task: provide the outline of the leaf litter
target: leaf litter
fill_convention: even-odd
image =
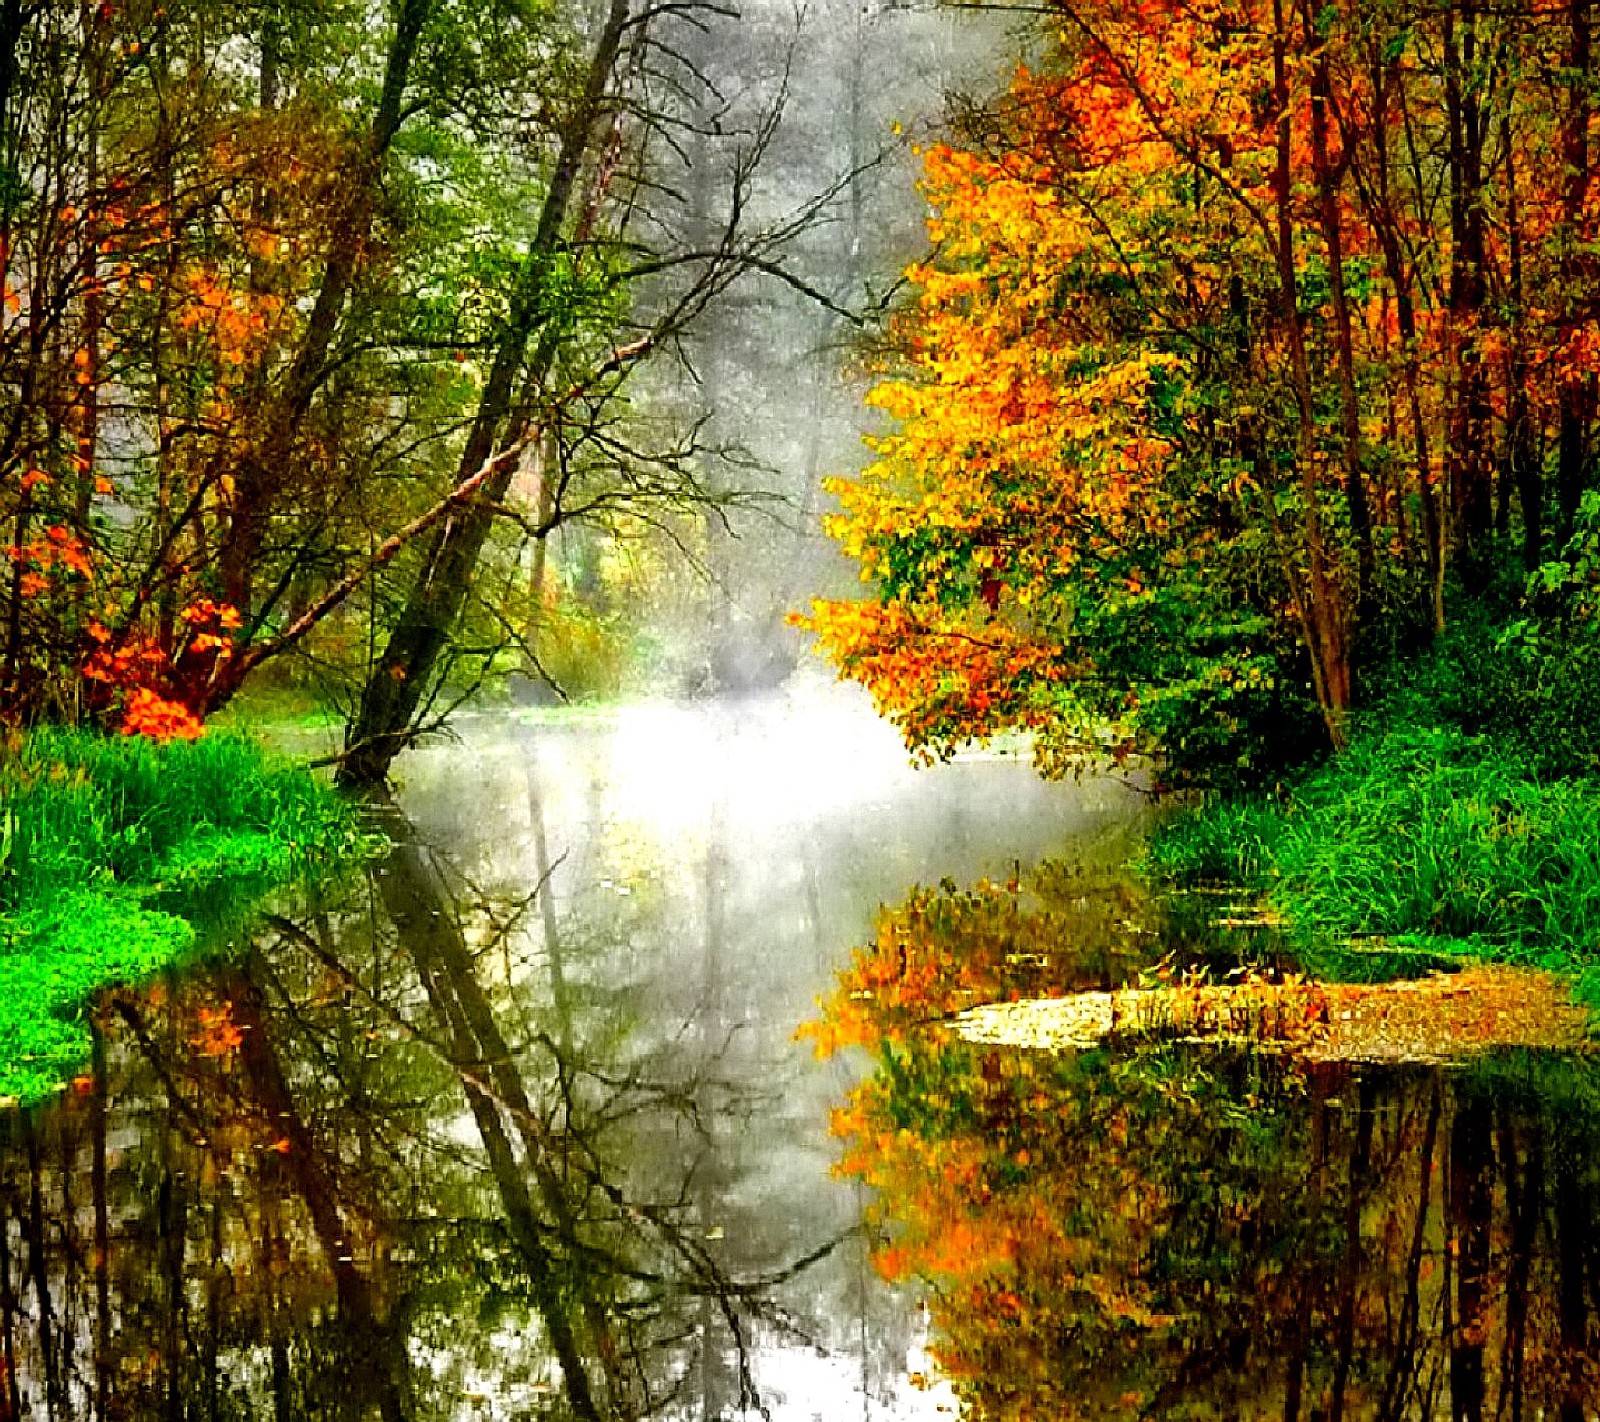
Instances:
[[[1085,1048],[1126,1039],[1164,1039],[1244,1045],[1324,1061],[1444,1064],[1499,1047],[1570,1051],[1589,1047],[1590,1014],[1572,1001],[1569,980],[1541,970],[1480,964],[1455,972],[1378,984],[1256,980],[1233,984],[1189,983],[980,1005],[957,1015],[949,1024],[959,1037],[974,1043],[1051,1050]]]

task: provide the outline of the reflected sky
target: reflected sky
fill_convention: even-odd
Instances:
[[[989,755],[919,771],[863,703],[844,693],[809,702],[633,709],[595,720],[474,717],[461,741],[410,756],[397,800],[372,811],[393,847],[358,873],[284,897],[219,959],[107,997],[96,1016],[94,1065],[54,1106],[0,1120],[0,1419],[495,1419],[1055,1422],[1055,1418],[1587,1422],[1600,1404],[1600,1077],[1588,1056],[1487,1055],[1467,1070],[1365,1068],[1140,1037],[1054,1056],[960,1042],[942,1024],[971,1003],[1116,986],[1160,963],[1234,962],[1236,935],[1209,938],[1125,871],[1146,810],[1138,789],[1110,781],[1044,786],[1023,759]]]
[[[948,1417],[948,1389],[922,1387],[927,1325],[915,1288],[890,1289],[872,1269],[861,1226],[865,1187],[833,1177],[829,1113],[854,1081],[846,1060],[819,1061],[794,1035],[853,949],[871,937],[874,912],[924,882],[1001,876],[1067,844],[1098,842],[1141,812],[1138,793],[1109,783],[1041,786],[1025,761],[989,756],[919,771],[863,703],[846,694],[804,704],[634,709],[594,723],[475,718],[461,743],[410,756],[396,806],[380,814],[396,849],[366,872],[279,905],[227,960],[106,1001],[95,1065],[58,1106],[7,1122],[0,1150],[0,1417],[632,1417]]]

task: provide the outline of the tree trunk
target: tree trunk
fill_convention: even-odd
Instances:
[[[1496,1404],[1496,1417],[1509,1416],[1509,1422],[1522,1422],[1526,1389],[1526,1348],[1531,1278],[1535,1254],[1537,1222],[1543,1210],[1542,1126],[1537,1117],[1529,1125],[1527,1142],[1519,1160],[1514,1116],[1507,1105],[1500,1106],[1499,1143],[1511,1234],[1506,1284],[1505,1329],[1499,1398]]]
[[[46,1247],[46,1231],[43,1202],[43,1170],[36,1123],[31,1115],[24,1115],[22,1128],[27,1158],[29,1181],[28,1208],[23,1217],[23,1235],[28,1248],[28,1274],[31,1280],[38,1310],[38,1337],[45,1385],[47,1419],[52,1422],[63,1413],[66,1403],[65,1385],[59,1365],[59,1350]]]
[[[1482,107],[1470,75],[1477,58],[1477,19],[1471,4],[1462,6],[1462,28],[1458,38],[1453,7],[1445,7],[1443,22],[1446,115],[1448,127],[1452,253],[1449,305],[1454,398],[1451,405],[1447,454],[1453,508],[1466,557],[1462,564],[1480,584],[1487,571],[1488,544],[1493,526],[1491,412],[1487,376],[1481,352],[1482,326],[1486,296],[1486,236],[1482,194],[1482,163],[1486,125]]]
[[[1564,1387],[1559,1408],[1560,1422],[1583,1422],[1587,1415],[1585,1377],[1587,1369],[1589,1324],[1585,1292],[1586,1246],[1592,1223],[1588,1216],[1580,1174],[1581,1165],[1577,1140],[1562,1141],[1554,1187],[1555,1241],[1557,1253],[1557,1307],[1561,1353],[1565,1367]]]
[[[1347,1179],[1344,1218],[1344,1251],[1339,1274],[1339,1303],[1335,1326],[1335,1362],[1330,1391],[1328,1422],[1343,1422],[1346,1394],[1355,1349],[1357,1305],[1362,1265],[1361,1210],[1369,1191],[1369,1176],[1374,1118],[1374,1090],[1370,1078],[1363,1077],[1357,1087],[1359,1103]]]
[[[296,1190],[306,1205],[315,1236],[334,1281],[342,1330],[349,1343],[349,1382],[357,1400],[375,1406],[384,1422],[405,1422],[401,1380],[407,1357],[391,1323],[380,1317],[369,1278],[354,1262],[352,1243],[336,1181],[324,1163],[322,1151],[298,1108],[266,1026],[263,998],[249,969],[234,974],[228,982],[228,995],[241,1031],[240,1060],[264,1120],[289,1143],[283,1158]]]
[[[1489,1105],[1480,1095],[1457,1100],[1450,1134],[1448,1204],[1457,1247],[1456,1307],[1450,1341],[1449,1366],[1452,1422],[1481,1422],[1485,1397],[1484,1352],[1488,1322],[1490,1243],[1493,1195],[1492,1119]]]
[[[1303,15],[1306,43],[1316,49],[1311,86],[1311,128],[1313,165],[1318,194],[1318,214],[1329,263],[1329,281],[1337,350],[1342,455],[1349,516],[1358,559],[1358,623],[1370,607],[1374,576],[1374,558],[1371,522],[1362,465],[1359,397],[1356,386],[1352,325],[1344,267],[1343,238],[1339,208],[1340,173],[1335,170],[1329,146],[1329,108],[1333,97],[1327,39],[1317,42],[1314,16],[1308,3]]]
[[[254,575],[285,472],[293,463],[293,449],[300,425],[325,377],[332,342],[367,246],[384,163],[404,115],[404,98],[418,44],[435,0],[400,0],[387,58],[383,87],[358,165],[299,347],[258,424],[259,444],[244,457],[236,474],[229,528],[217,554],[223,600],[240,611],[250,627],[254,610]],[[276,66],[269,61],[262,88],[277,86]]]
[[[5,1392],[0,1397],[0,1422],[18,1422],[21,1417],[21,1402],[19,1389],[16,1340],[16,1323],[20,1313],[19,1302],[13,1286],[10,1246],[11,1205],[9,1189],[0,1198],[0,1356],[4,1356]],[[6,1131],[3,1144],[10,1146],[10,1132]]]
[[[99,1422],[108,1422],[111,1397],[111,1343],[112,1321],[110,1286],[110,1214],[107,1173],[107,1063],[105,1033],[99,1018],[92,1020],[90,1125],[91,1135],[91,1186],[94,1242],[92,1260],[95,1290],[94,1372],[95,1382],[94,1415]]]
[[[1571,340],[1584,316],[1580,292],[1589,264],[1577,249],[1590,179],[1589,129],[1591,110],[1591,0],[1568,0],[1569,46],[1567,58],[1568,103],[1561,130],[1560,147],[1565,180],[1562,193],[1563,249],[1561,264],[1562,285],[1569,303],[1560,331],[1563,344]],[[1589,426],[1594,414],[1593,388],[1584,373],[1571,372],[1561,384],[1556,482],[1558,543],[1564,545],[1572,536],[1578,509],[1587,480],[1589,457]]]
[[[471,957],[409,825],[402,823],[379,881],[385,905],[402,946],[412,955],[423,987],[442,1026],[448,1056],[458,1073],[514,1244],[528,1274],[531,1291],[557,1359],[572,1412],[583,1422],[592,1422],[627,1409],[602,1407],[589,1375],[557,1258],[544,1241],[551,1232],[571,1251],[577,1243],[577,1226],[558,1167],[534,1124],[534,1112],[512,1052],[496,1022],[491,1005],[473,973]],[[605,1314],[579,1272],[574,1289],[618,1402],[624,1390]],[[513,1129],[524,1146],[520,1163],[513,1145]],[[541,1216],[536,1198],[549,1217]]]
[[[506,458],[482,488],[481,499],[446,521],[433,538],[406,604],[380,658],[370,670],[355,720],[346,730],[346,753],[338,774],[342,786],[367,789],[383,783],[393,759],[409,740],[417,712],[466,604],[475,571],[493,524],[492,506],[504,499],[517,463]],[[583,93],[564,129],[558,160],[512,301],[510,314],[458,466],[458,483],[490,460],[498,444],[512,443],[521,431],[506,431],[512,417],[513,391],[539,317],[539,293],[545,267],[556,252],[577,188],[577,181],[596,134],[631,11],[631,0],[612,0],[591,60]],[[557,352],[552,339],[538,344],[523,383],[531,397],[541,390]]]
[[[1444,502],[1434,474],[1428,424],[1422,403],[1415,283],[1404,249],[1390,181],[1390,157],[1388,140],[1390,96],[1405,80],[1397,60],[1385,58],[1380,48],[1372,68],[1373,113],[1369,128],[1376,157],[1372,184],[1361,190],[1395,298],[1396,321],[1401,344],[1401,377],[1411,431],[1427,569],[1429,597],[1427,615],[1434,631],[1442,633],[1445,623],[1443,596],[1446,549]]]
[[[1543,472],[1538,455],[1528,392],[1530,376],[1527,343],[1526,301],[1520,200],[1517,184],[1514,140],[1508,132],[1506,150],[1506,223],[1508,228],[1510,293],[1512,306],[1512,338],[1508,366],[1507,475],[1516,488],[1523,524],[1522,554],[1525,570],[1531,572],[1542,560]]]
[[[1314,400],[1302,320],[1299,313],[1293,230],[1292,129],[1283,0],[1274,0],[1273,93],[1277,133],[1273,192],[1276,221],[1274,252],[1298,418],[1297,460],[1301,487],[1303,536],[1309,564],[1308,577],[1303,587],[1286,552],[1286,564],[1307,644],[1318,702],[1334,749],[1343,749],[1347,740],[1346,725],[1352,702],[1351,668],[1347,635],[1347,617],[1334,575],[1329,568],[1317,475],[1318,460]]]

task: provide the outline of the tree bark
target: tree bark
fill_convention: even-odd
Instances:
[[[1329,565],[1317,474],[1318,460],[1314,400],[1303,325],[1298,308],[1299,292],[1295,263],[1292,200],[1292,119],[1287,71],[1288,43],[1282,0],[1273,0],[1273,101],[1276,114],[1276,157],[1272,187],[1276,220],[1274,253],[1298,419],[1297,459],[1302,503],[1301,520],[1309,568],[1304,586],[1291,566],[1290,575],[1311,662],[1315,689],[1330,739],[1336,751],[1345,747],[1352,692],[1346,609]]]
[[[1466,556],[1462,564],[1480,583],[1487,572],[1488,543],[1493,523],[1491,444],[1491,411],[1487,378],[1480,347],[1486,295],[1486,227],[1481,188],[1485,118],[1470,72],[1477,58],[1477,16],[1471,3],[1462,6],[1462,26],[1458,36],[1454,6],[1445,7],[1443,19],[1445,100],[1448,134],[1452,252],[1449,304],[1454,396],[1450,411],[1447,457],[1453,510]]]
[[[1591,112],[1592,25],[1591,0],[1568,0],[1568,100],[1559,140],[1565,179],[1562,192],[1563,252],[1560,269],[1568,304],[1561,327],[1563,344],[1571,339],[1584,315],[1579,295],[1589,264],[1577,249],[1591,173],[1589,135]],[[1595,411],[1591,382],[1582,372],[1570,372],[1561,384],[1556,481],[1558,543],[1563,545],[1571,538],[1582,494],[1587,483],[1590,452],[1590,425]]]
[[[1316,36],[1316,19],[1308,2],[1304,10],[1305,42],[1315,50],[1311,87],[1311,129],[1313,166],[1318,195],[1318,214],[1328,258],[1330,293],[1333,314],[1338,365],[1341,443],[1347,505],[1358,562],[1358,626],[1370,606],[1374,577],[1374,555],[1370,513],[1363,474],[1359,399],[1356,386],[1353,334],[1343,256],[1344,243],[1339,205],[1341,171],[1334,166],[1329,143],[1329,110],[1332,100],[1331,70],[1327,38]]]
[[[465,606],[476,569],[493,524],[492,506],[503,500],[516,468],[509,460],[484,484],[481,501],[446,521],[433,538],[404,609],[364,687],[358,712],[346,735],[346,753],[338,776],[342,786],[368,789],[383,783],[393,760],[411,736],[413,720]],[[583,165],[596,135],[631,10],[631,0],[612,0],[590,62],[583,92],[564,129],[557,163],[515,291],[508,319],[457,469],[463,479],[490,457],[512,415],[514,388],[540,320],[540,292],[544,271],[559,246]],[[557,351],[553,340],[538,343],[522,383],[535,397],[546,381]]]

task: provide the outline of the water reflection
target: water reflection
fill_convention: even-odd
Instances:
[[[224,967],[182,975],[102,1004],[93,1067],[56,1108],[0,1124],[0,1417],[267,1418],[917,1416],[931,1407],[905,1380],[921,1327],[915,1309],[874,1280],[859,1233],[860,1191],[828,1179],[827,1104],[849,1081],[790,1040],[845,946],[860,939],[873,904],[922,879],[993,872],[1129,812],[1126,794],[1037,787],[1025,766],[978,762],[915,778],[885,732],[850,716],[813,742],[752,714],[577,729],[499,727],[476,743],[420,760],[387,826],[395,851],[359,879],[274,913]]]
[[[1160,1417],[1452,1419],[1590,1418],[1600,1398],[1600,1072],[1589,1058],[1522,1055],[1485,1058],[1459,1071],[1297,1063],[1291,1057],[1150,1041],[1055,1056],[968,1045],[935,1024],[972,1001],[1100,986],[1127,975],[1157,915],[1088,920],[1076,877],[1058,869],[1040,876],[1026,896],[1009,887],[918,895],[882,919],[875,944],[856,959],[815,1031],[825,1046],[852,1044],[870,1050],[877,1066],[834,1116],[848,1171],[873,1187],[878,1204],[876,1265],[889,1278],[920,1277],[931,1287],[937,1367],[969,1418]]]

